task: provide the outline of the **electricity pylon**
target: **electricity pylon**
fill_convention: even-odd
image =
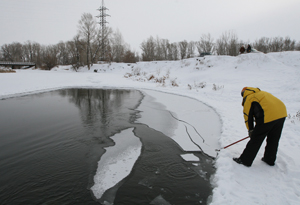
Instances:
[[[103,61],[107,60],[106,59],[106,53],[107,45],[106,44],[108,39],[107,38],[107,33],[106,25],[108,22],[106,21],[106,17],[111,15],[106,14],[106,10],[108,10],[104,5],[104,0],[102,0],[102,6],[97,10],[100,11],[100,15],[96,17],[100,19],[99,24],[100,24],[101,38],[101,48],[100,53],[101,51],[101,55],[100,59]]]

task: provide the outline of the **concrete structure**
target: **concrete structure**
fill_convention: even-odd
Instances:
[[[29,68],[37,65],[35,64],[37,63],[31,62],[12,62],[4,61],[0,61],[0,66],[4,66],[6,67],[11,66],[12,69],[16,68],[17,66],[20,67],[25,66],[29,66],[26,68]]]

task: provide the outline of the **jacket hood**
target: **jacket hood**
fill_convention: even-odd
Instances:
[[[243,97],[244,98],[249,95],[260,92],[261,90],[259,88],[247,87],[244,92]]]

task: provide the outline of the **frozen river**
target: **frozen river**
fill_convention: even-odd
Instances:
[[[179,96],[147,90],[123,90],[69,89],[0,100],[1,113],[0,120],[0,174],[1,178],[0,191],[0,204],[20,203],[33,204],[51,203],[70,204],[113,204],[165,204],[197,204],[206,203],[212,193],[212,187],[209,180],[214,171],[213,164],[214,150],[218,147],[217,143],[220,132],[220,123],[218,117],[212,109],[193,99],[189,99]],[[189,119],[200,123],[195,125]]]

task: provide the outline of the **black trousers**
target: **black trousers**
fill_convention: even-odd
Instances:
[[[240,157],[241,161],[247,166],[251,166],[264,140],[267,137],[265,150],[264,155],[264,160],[270,164],[274,164],[275,162],[280,138],[285,120],[285,118],[282,118],[268,123],[260,124],[259,124],[254,127],[250,141],[247,143],[246,147]]]

